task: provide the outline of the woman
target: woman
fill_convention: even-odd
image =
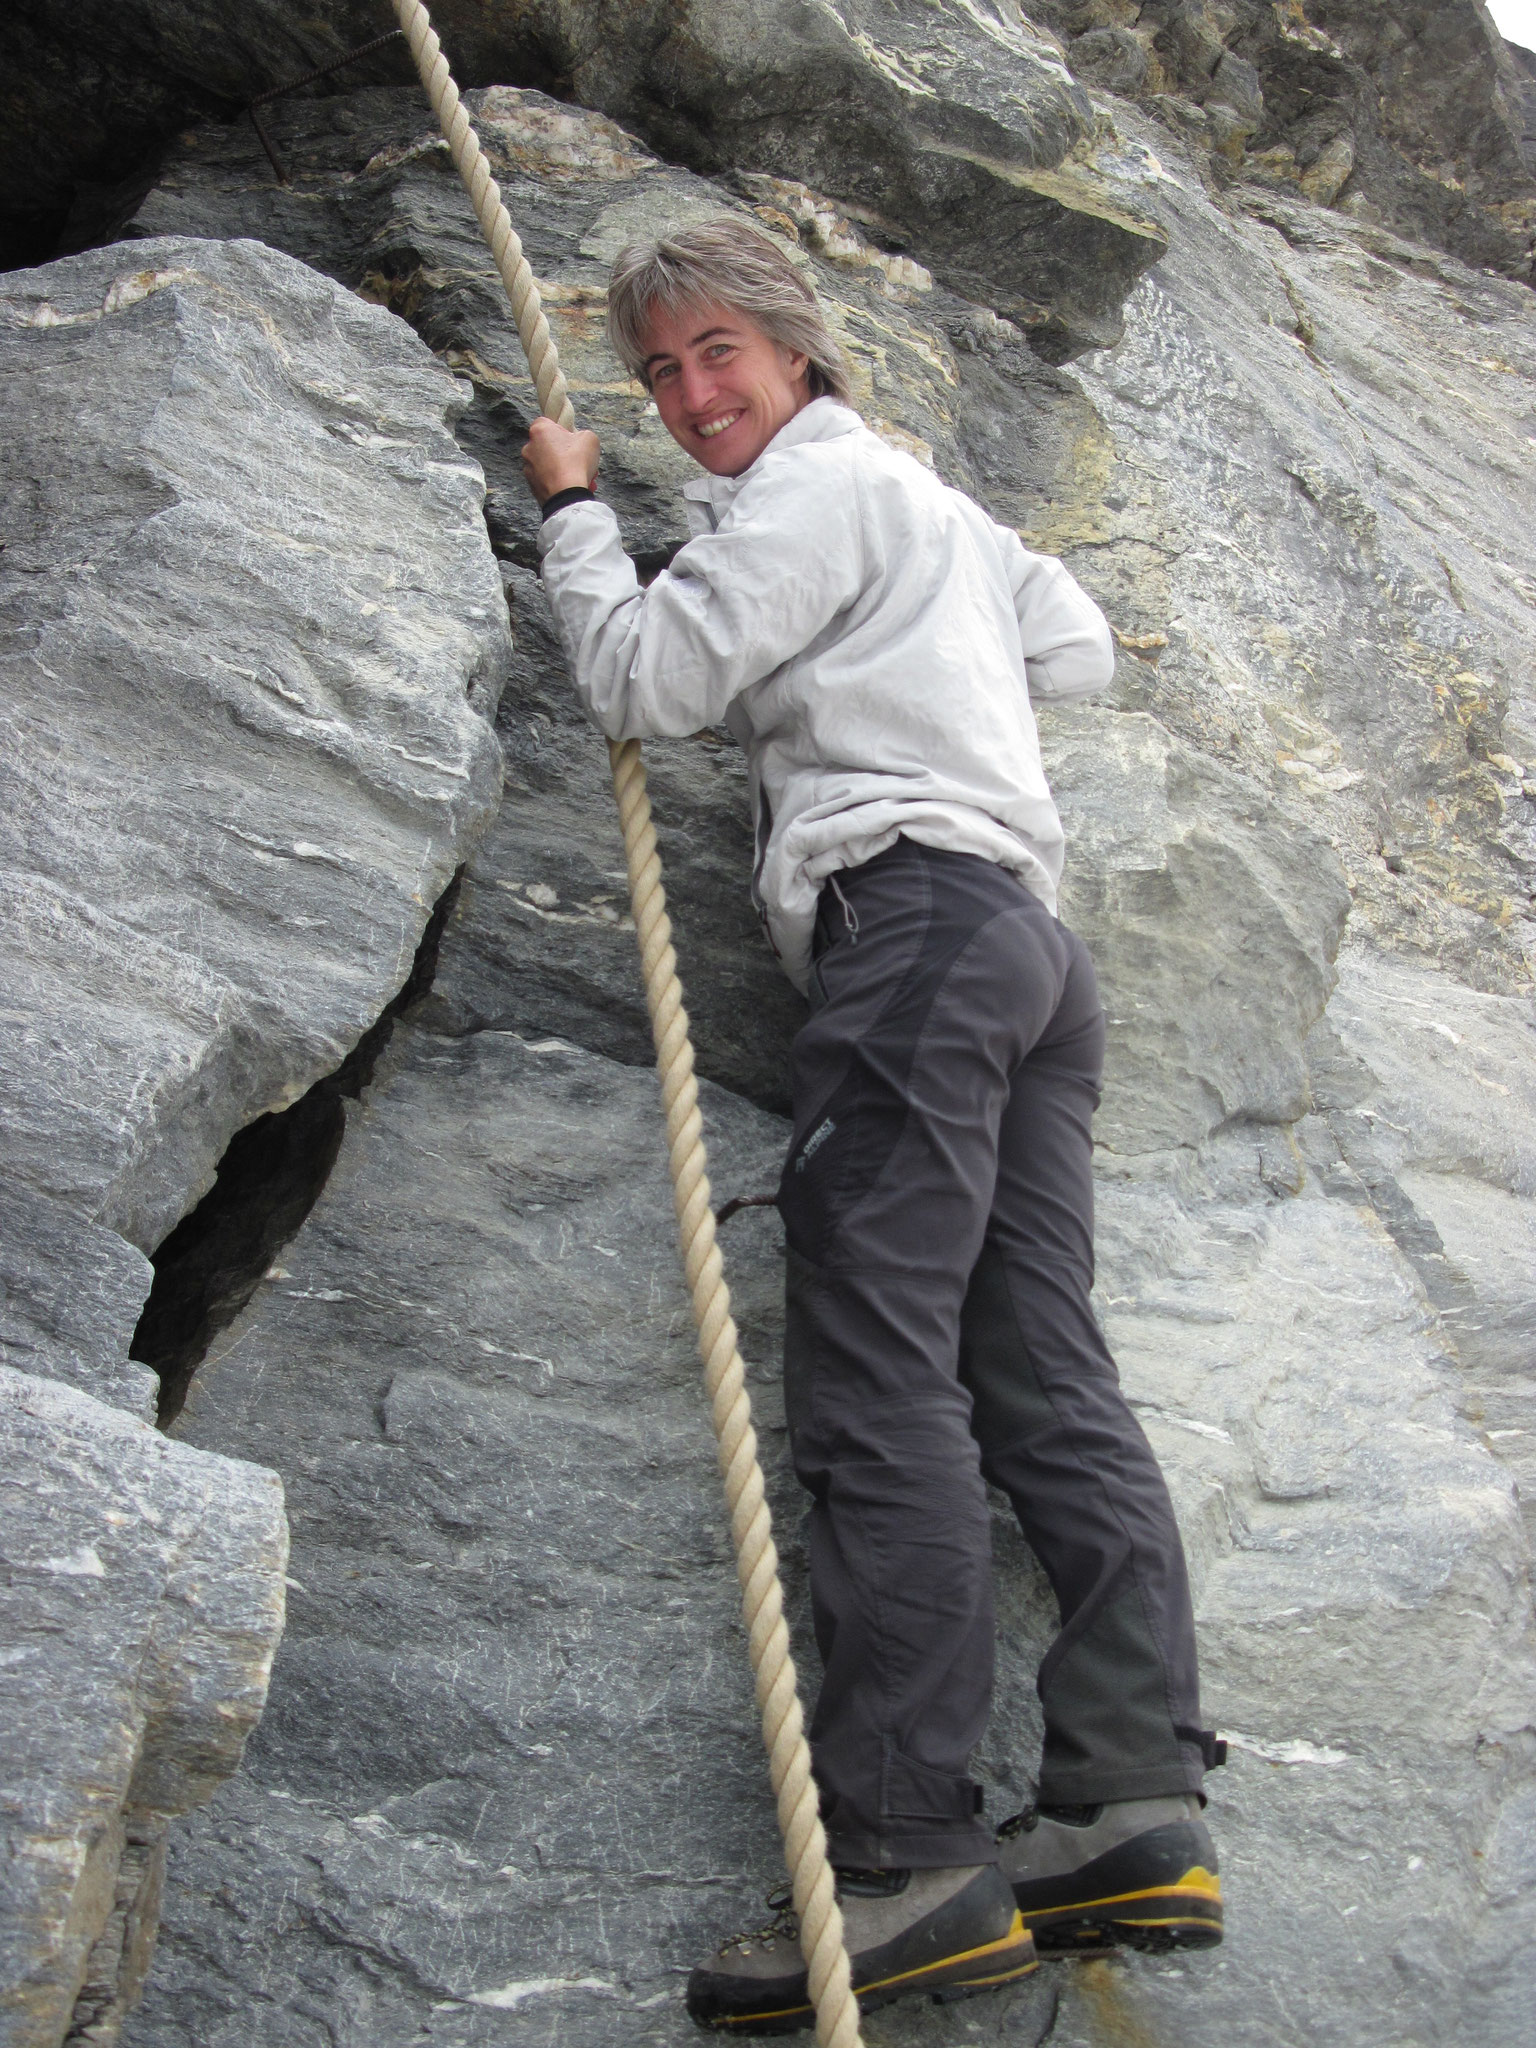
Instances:
[[[683,735],[724,719],[746,753],[757,836],[754,896],[782,965],[812,1005],[793,1052],[794,1133],[778,1197],[789,1243],[785,1393],[795,1468],[810,1493],[810,1588],[825,1674],[810,1736],[856,1982],[877,2002],[909,1990],[975,1990],[1031,1967],[1033,1944],[1220,1939],[1219,1889],[1198,1788],[1217,1747],[1199,1723],[1194,1635],[1183,1555],[1164,1483],[1092,1315],[1091,1115],[1097,1103],[1105,1029],[1088,953],[1053,915],[1063,835],[1041,766],[1031,701],[1064,702],[1104,686],[1114,666],[1107,624],[1069,574],[864,427],[850,405],[846,367],[810,291],[778,244],[747,220],[728,216],[622,252],[613,270],[608,323],[617,351],[704,475],[684,488],[694,537],[645,591],[594,491],[597,438],[536,422],[523,460],[543,512],[542,573],[580,699],[607,736]],[[986,1480],[1005,1490],[1056,1591],[1063,1626],[1039,1673],[1046,1735],[1037,1806],[992,1837],[968,1766],[990,1704],[993,1622]],[[717,2026],[811,2017],[790,1923],[727,1944],[692,1976],[689,2009]]]

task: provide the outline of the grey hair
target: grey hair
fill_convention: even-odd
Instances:
[[[814,293],[776,241],[753,222],[738,215],[720,215],[656,239],[628,244],[615,258],[609,287],[607,324],[610,341],[625,368],[650,389],[646,366],[649,326],[658,312],[672,315],[686,307],[720,304],[744,316],[773,342],[808,358],[808,383],[812,397],[827,396],[851,404],[851,391],[847,361],[828,328]]]

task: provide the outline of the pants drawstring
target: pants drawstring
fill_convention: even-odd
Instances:
[[[856,911],[849,902],[837,881],[835,874],[829,874],[827,881],[842,908],[846,927],[852,942],[857,943],[859,931],[859,922]]]

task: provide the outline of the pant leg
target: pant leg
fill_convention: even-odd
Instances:
[[[825,999],[795,1043],[795,1132],[779,1195],[790,1249],[785,1389],[796,1470],[812,1496],[809,1536],[813,1612],[825,1675],[810,1734],[834,1861],[877,1868],[991,1861],[995,1852],[968,1766],[990,1704],[994,1628],[989,1519],[968,1395],[958,1376],[961,1308],[993,1205],[998,1134],[1013,1071],[1056,1010],[1068,962],[1058,928],[1012,876],[972,856],[942,854],[902,840],[889,853],[838,877],[856,934],[833,899],[825,901],[824,928],[837,936],[818,963]]]
[[[999,1164],[993,1208],[962,1316],[961,1378],[973,1396],[973,1422],[987,1479],[1009,1494],[1023,1532],[1049,1576],[1060,1607],[1062,1629],[1039,1670],[1045,1737],[1039,1796],[1044,1803],[1087,1804],[1200,1789],[1202,1767],[1194,1629],[1183,1550],[1160,1467],[1119,1386],[1117,1371],[1091,1309],[1093,1242],[1090,1121],[1097,1103],[1104,1044],[1103,1019],[1090,957],[1081,942],[1060,926],[1072,958],[1058,1011],[1013,1076],[999,1132]]]

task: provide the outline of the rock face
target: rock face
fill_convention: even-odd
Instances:
[[[417,1028],[398,1033],[309,1224],[195,1378],[178,1438],[232,1444],[289,1474],[294,1590],[283,1668],[248,1776],[185,1856],[191,1894],[169,1914],[156,1988],[129,2038],[170,2042],[412,2041],[426,2027],[465,2042],[673,2043],[694,2031],[678,2008],[676,1974],[724,1913],[752,1914],[776,1851],[708,1426],[700,1405],[691,1321],[679,1285],[653,1077],[557,1041],[488,1030],[449,1039]],[[784,1441],[775,1377],[777,1229],[755,1215],[727,1227],[746,1262],[738,1298],[771,1453]],[[715,1089],[706,1091],[722,1186],[774,1173],[784,1137],[779,1120]]]
[[[1503,43],[1480,0],[1419,0],[1385,9],[1362,0],[1120,0],[1031,0],[1030,12],[1061,34],[1073,75],[1106,91],[1135,98],[1204,153],[1217,179],[1250,178],[1436,243],[1459,256],[1531,281],[1536,194],[1523,142],[1519,55]]]
[[[1,619],[0,891],[7,905],[0,1094],[7,1177],[0,1199],[0,1330],[6,1442],[6,1648],[0,1655],[6,1800],[0,2035],[9,2048],[114,2040],[153,1948],[166,1826],[232,1771],[260,1708],[282,1618],[286,1527],[275,1473],[168,1444],[154,1429],[156,1377],[127,1355],[167,1230],[203,1193],[232,1134],[332,1071],[406,979],[432,908],[498,794],[499,760],[490,725],[509,650],[505,605],[481,518],[482,479],[448,431],[464,393],[401,324],[273,249],[176,240],[100,251],[0,279],[0,615]]]
[[[0,1708],[5,1734],[5,1853],[0,1875],[0,2031],[7,2048],[50,2048],[63,2039],[111,2043],[137,1994],[154,1945],[167,1820],[206,1798],[234,1768],[263,1704],[274,1646],[281,1631],[287,1531],[276,1474],[169,1442],[155,1430],[65,1386],[0,1368],[0,1462],[4,1567]]]
[[[797,0],[691,0],[626,10],[624,33],[616,37],[603,13],[570,0],[525,0],[506,9],[535,68],[568,78],[573,96],[639,130],[662,154],[707,172],[739,171],[805,180],[834,197],[889,246],[910,250],[953,287],[1029,327],[1039,352],[1057,362],[1119,337],[1119,307],[1135,278],[1163,252],[1159,225],[1140,202],[1146,166],[1097,135],[1088,97],[1076,88],[1053,41],[1012,7],[905,7],[897,0],[849,0],[813,8]]]
[[[1231,1904],[1219,1955],[1050,1965],[1006,2000],[878,2015],[870,2048],[963,2043],[1523,2044],[1536,2030],[1536,1756],[1527,1510],[1536,1498],[1536,1065],[1536,682],[1530,669],[1536,306],[1522,273],[1527,192],[1507,150],[1510,66],[1472,0],[1407,10],[1204,4],[757,10],[755,45],[725,4],[606,14],[551,1],[440,13],[482,134],[540,279],[579,411],[604,438],[603,486],[646,568],[679,544],[684,463],[603,345],[600,295],[618,245],[670,220],[741,206],[782,236],[829,306],[869,420],[1070,565],[1105,607],[1123,651],[1113,692],[1042,722],[1070,845],[1063,909],[1095,947],[1112,1031],[1100,1140],[1100,1313],[1175,1493],[1196,1584],[1207,1712],[1233,1745],[1209,1789]],[[428,114],[382,54],[360,90],[269,109],[282,186],[246,125],[198,124],[117,214],[139,248],[97,251],[83,309],[170,247],[232,266],[245,305],[315,307],[289,353],[298,380],[337,333],[398,349],[400,388],[431,393],[413,474],[448,478],[448,542],[410,475],[388,501],[391,536],[439,535],[414,591],[444,661],[429,755],[479,766],[501,620],[464,623],[491,580],[470,479],[443,432],[445,386],[397,312],[471,394],[454,431],[486,476],[485,518],[519,641],[496,723],[507,795],[479,846],[470,794],[442,846],[428,804],[386,857],[399,972],[347,876],[281,957],[280,989],[330,995],[351,959],[372,964],[331,1044],[344,1048],[398,986],[430,898],[463,859],[430,979],[362,1093],[317,1206],[197,1372],[172,1448],[274,1468],[293,1508],[292,1615],[247,1766],[171,1836],[161,1946],[126,2048],[682,2045],[679,1973],[713,1937],[757,1920],[777,1856],[681,1282],[603,750],[575,715],[531,568],[534,519],[517,468],[531,397],[489,263]],[[801,1010],[754,935],[740,761],[716,733],[648,749],[721,1196],[771,1186],[784,1140],[784,1059]],[[922,215],[917,171],[969,124],[994,205],[1029,149],[1037,182],[1109,166],[1169,253],[1138,286],[1108,241],[1078,255],[1126,331],[1070,363],[1021,301],[1027,234],[979,256],[975,190],[957,219]],[[142,1405],[143,1383],[89,1376],[144,1269],[87,1202],[40,1173],[21,1190],[6,1271],[6,1355]],[[1028,1798],[1049,1594],[1000,1511],[1000,1691],[978,1767],[999,1816]],[[725,1231],[796,1620],[804,1623],[798,1497],[782,1466],[778,1225],[751,1212]],[[339,5],[304,17],[247,9],[218,59],[266,81],[376,24]],[[296,709],[263,758],[274,806],[313,800],[317,755]],[[320,1041],[285,1013],[281,1085],[241,1097],[248,1117],[322,1072]],[[806,49],[844,37],[837,103],[802,106]],[[286,463],[326,444],[303,400],[270,429]],[[105,1984],[149,1908],[126,1904],[84,1978]],[[210,1160],[227,1134],[194,1103],[176,1130],[182,1160]],[[202,73],[167,4],[181,92],[238,89]],[[377,495],[387,471],[366,437],[329,450]],[[121,1897],[147,1897],[152,1828],[120,1865]],[[212,652],[236,636],[223,586],[202,585]],[[123,920],[120,862],[76,892]],[[1068,247],[1070,201],[1056,189],[1038,247]],[[345,497],[305,483],[279,532]],[[225,890],[198,908],[231,960]],[[348,755],[329,806],[362,801]]]
[[[0,303],[5,399],[4,687],[8,736],[3,791],[9,987],[3,1081],[8,1158],[25,1180],[149,1251],[203,1188],[228,1137],[260,1110],[283,1106],[334,1065],[404,979],[431,907],[497,790],[486,716],[499,690],[507,637],[500,591],[479,526],[479,480],[446,431],[456,389],[397,325],[273,252],[169,242],[96,252],[6,279]]]
[[[1145,167],[1097,146],[1091,106],[1064,66],[1058,46],[1011,7],[946,6],[914,12],[891,0],[808,6],[797,0],[698,0],[624,8],[621,34],[607,11],[567,0],[498,0],[489,8],[448,3],[436,12],[462,84],[546,83],[637,127],[669,156],[710,172],[732,169],[810,179],[964,289],[1035,327],[1038,346],[1054,361],[1117,338],[1119,305],[1136,278],[1163,250],[1157,223],[1137,204]],[[142,125],[172,127],[176,113],[242,100],[380,32],[383,10],[332,0],[296,26],[275,8],[249,11],[234,35],[208,36],[201,14],[175,0],[155,0],[131,28],[114,15],[104,45],[147,97]],[[27,0],[22,15],[40,53],[85,26],[74,12],[65,31],[51,0]],[[396,48],[366,63],[355,79],[400,77],[407,61]],[[127,124],[103,99],[95,164]],[[11,150],[22,153],[38,121],[19,108],[11,124]],[[65,173],[53,172],[56,205],[64,201]]]
[[[1522,156],[1528,170],[1536,176],[1536,51],[1515,45],[1506,45],[1506,52],[1512,77],[1509,93],[1519,131]]]
[[[898,0],[682,0],[611,9],[578,0],[442,0],[433,13],[462,85],[529,85],[607,112],[695,170],[793,176],[837,197],[968,294],[1035,327],[1035,340],[1054,361],[1114,338],[1124,294],[1161,249],[1156,207],[1145,204],[1145,166],[1102,129],[1083,86],[1138,97],[1225,174],[1242,172],[1365,210],[1385,224],[1529,280],[1536,194],[1523,152],[1519,73],[1479,0],[1422,0],[1385,10],[1367,0],[943,0],[917,9]],[[381,0],[318,0],[301,13],[263,0],[216,24],[187,0],[144,0],[130,12],[103,0],[15,0],[11,33],[18,87],[0,99],[0,244],[19,262],[110,234],[152,181],[159,151],[189,118],[234,118],[250,99],[377,39],[391,20]],[[349,88],[411,79],[410,59],[398,43],[360,58],[341,75]]]
[[[0,1360],[12,1370],[64,1381],[106,1403],[150,1422],[156,1413],[158,1385],[154,1372],[128,1358],[128,1344],[154,1274],[148,1258],[114,1231],[84,1218],[35,1189],[19,1184],[0,1189]]]
[[[1062,371],[1044,366],[1019,327],[889,254],[823,192],[774,172],[710,182],[663,166],[608,121],[503,87],[474,100],[630,540],[659,563],[681,537],[678,458],[605,355],[596,317],[606,262],[629,233],[706,208],[749,205],[800,254],[849,346],[865,413],[1077,571],[1105,605],[1124,652],[1110,702],[1052,716],[1043,733],[1072,848],[1063,907],[1095,945],[1113,1034],[1101,1136],[1101,1313],[1174,1487],[1197,1581],[1208,1708],[1234,1746],[1209,1788],[1233,1903],[1228,1945],[1210,1962],[1055,1965],[999,2006],[882,2014],[871,2042],[1188,2040],[1359,2043],[1526,2037],[1535,1901],[1521,1846],[1533,1795],[1529,1558],[1511,1474],[1531,1472],[1529,1216],[1533,703],[1525,650],[1534,599],[1515,541],[1534,511],[1521,451],[1536,370],[1530,293],[1274,184],[1212,197],[1207,162],[1124,106],[1099,103],[1126,152],[1144,152],[1171,254],[1129,301],[1124,342]],[[401,311],[477,389],[460,429],[488,469],[488,519],[514,604],[520,646],[500,717],[508,795],[448,917],[432,990],[394,1040],[312,1217],[194,1380],[184,1440],[274,1463],[295,1500],[295,1612],[248,1768],[174,1849],[160,1962],[126,2038],[136,2048],[262,2041],[683,2043],[676,1974],[719,1929],[749,1922],[775,1855],[670,1230],[604,756],[573,713],[535,584],[515,458],[529,399],[462,197],[415,102],[381,90],[273,114],[288,190],[241,131],[197,131],[136,214],[136,231],[265,237]],[[771,1185],[782,1141],[783,1061],[798,1013],[751,934],[739,763],[713,733],[649,750],[723,1196]],[[999,1814],[1025,1799],[1038,1726],[1030,1676],[1051,1624],[1042,1581],[1000,1517],[1003,1658],[993,1727],[978,1763]],[[770,1453],[779,1445],[777,1226],[749,1215],[726,1233]],[[781,1540],[799,1601],[798,1499],[774,1458]]]
[[[1097,1144],[1125,1155],[1199,1144],[1217,1129],[1244,1124],[1282,1126],[1295,1122],[1307,1105],[1306,1033],[1328,999],[1339,937],[1350,899],[1328,841],[1296,820],[1281,829],[1255,811],[1251,784],[1174,739],[1152,716],[1085,709],[1055,721],[1044,753],[1053,788],[1061,792],[1074,855],[1072,878],[1062,889],[1061,914],[1092,948],[1110,1022],[1116,1086],[1095,1127]]]

